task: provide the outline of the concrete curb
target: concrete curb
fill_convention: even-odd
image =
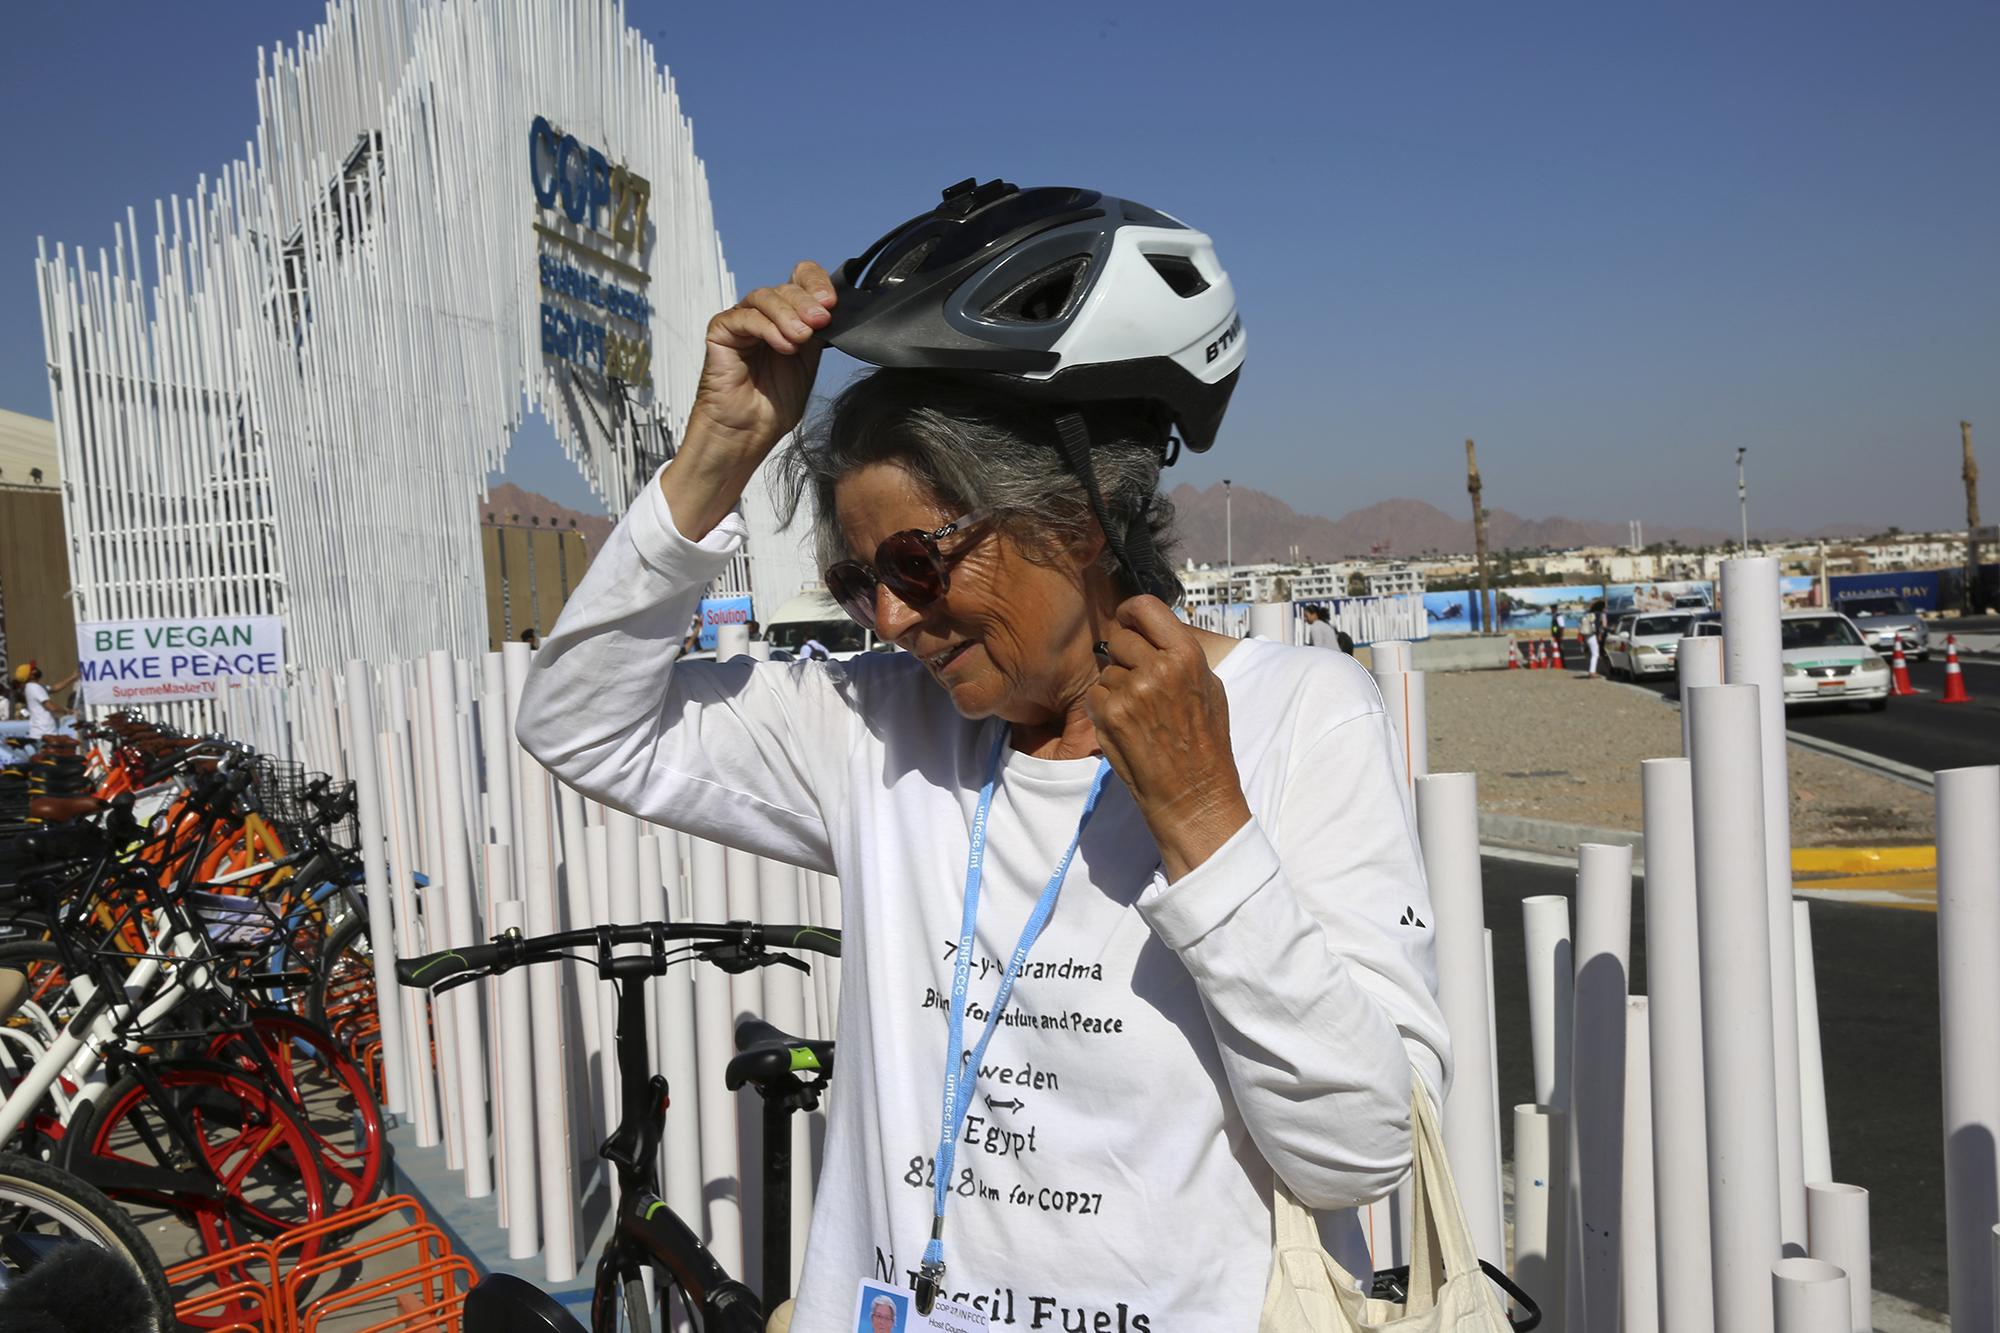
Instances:
[[[1635,866],[1643,862],[1644,837],[1641,833],[1548,821],[1501,813],[1482,811],[1478,817],[1481,843],[1492,847],[1562,856],[1574,856],[1578,847],[1586,842],[1633,846]]]

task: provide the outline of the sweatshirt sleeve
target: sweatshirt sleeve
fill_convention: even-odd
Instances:
[[[832,870],[828,815],[851,732],[850,683],[842,663],[768,663],[749,659],[674,663],[703,590],[742,548],[746,528],[733,513],[698,543],[678,532],[657,481],[645,487],[579,584],[536,658],[522,698],[516,728],[521,744],[564,782],[606,805],[701,837],[809,868]]]
[[[1260,812],[1205,862],[1170,886],[1160,877],[1140,897],[1139,908],[1162,941],[1175,950],[1197,985],[1239,1111],[1261,1153],[1302,1202],[1318,1210],[1345,1207],[1383,1196],[1403,1178],[1411,1164],[1410,1079],[1413,1065],[1440,1103],[1449,1075],[1448,1039],[1437,1002],[1430,907],[1387,716],[1378,710],[1347,720],[1302,750],[1288,775],[1279,809]]]

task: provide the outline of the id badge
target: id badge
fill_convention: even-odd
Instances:
[[[860,1281],[855,1308],[854,1333],[986,1333],[989,1323],[987,1315],[975,1308],[940,1297],[927,1317],[916,1310],[914,1293],[908,1289],[865,1279]]]

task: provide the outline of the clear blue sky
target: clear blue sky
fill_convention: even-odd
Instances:
[[[2000,479],[2000,7],[1984,0],[1890,3],[1221,5],[669,3],[631,0],[629,20],[652,35],[694,122],[729,260],[744,289],[783,274],[796,256],[840,260],[966,174],[1092,186],[1168,209],[1214,235],[1238,288],[1251,343],[1247,373],[1217,450],[1176,470],[1200,485],[1228,476],[1328,515],[1401,494],[1462,510],[1462,439],[1478,438],[1489,504],[1529,514],[1734,525],[1733,448],[1750,445],[1753,522],[1804,528],[1845,521],[1912,527],[1962,522],[1956,422],[1974,420],[1991,476]],[[203,0],[198,4],[16,5],[0,23],[0,115],[13,131],[8,207],[0,212],[0,407],[48,414],[32,270],[35,235],[108,246],[113,221],[237,155],[253,130],[255,50],[320,16],[307,0]],[[515,479],[570,497],[543,447],[524,449]]]

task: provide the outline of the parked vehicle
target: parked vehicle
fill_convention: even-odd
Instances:
[[[832,658],[842,661],[883,646],[874,634],[851,619],[828,592],[816,588],[804,591],[784,602],[763,626],[764,636],[772,646],[774,657],[797,657],[809,641],[823,647]]]

